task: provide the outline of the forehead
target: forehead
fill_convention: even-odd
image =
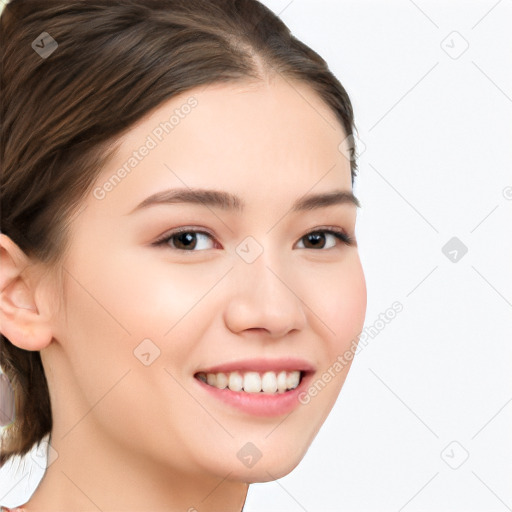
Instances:
[[[96,184],[102,184],[123,167],[122,180],[108,193],[111,199],[122,194],[133,196],[133,201],[140,200],[164,187],[200,187],[215,188],[261,198],[272,195],[302,195],[317,184],[324,190],[332,188],[351,190],[350,162],[338,148],[346,136],[334,113],[307,84],[299,83],[277,76],[270,82],[250,82],[211,84],[185,92],[162,104],[132,127],[123,137],[115,157],[101,174]]]

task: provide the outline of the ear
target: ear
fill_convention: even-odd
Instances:
[[[14,345],[22,349],[31,351],[40,350],[49,345],[52,339],[51,327],[47,317],[39,313],[35,300],[35,283],[31,282],[26,275],[26,271],[33,263],[17,245],[5,234],[0,233],[0,332]]]

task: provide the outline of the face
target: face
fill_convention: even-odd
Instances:
[[[299,463],[335,402],[351,364],[346,352],[354,349],[366,313],[366,286],[355,240],[356,206],[346,198],[351,192],[350,162],[338,148],[346,135],[333,113],[308,86],[276,78],[270,83],[219,84],[191,90],[160,106],[126,133],[115,157],[101,173],[71,227],[70,248],[63,262],[64,308],[55,316],[53,349],[43,351],[43,360],[49,374],[57,428],[65,432],[87,412],[87,418],[73,427],[70,438],[91,432],[141,456],[188,473],[217,475],[247,482],[268,481],[285,475]],[[325,194],[331,197],[317,202],[307,197]],[[198,189],[217,192],[197,196]],[[346,244],[346,234],[355,241]],[[63,403],[75,406],[57,409]]]

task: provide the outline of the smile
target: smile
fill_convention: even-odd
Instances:
[[[194,375],[194,380],[198,385],[198,391],[206,402],[212,400],[216,404],[224,404],[230,411],[237,410],[245,415],[265,417],[274,417],[288,414],[300,406],[299,396],[304,393],[316,373],[315,365],[304,359],[285,357],[277,359],[257,358],[231,361],[216,365],[197,369]]]
[[[303,373],[299,370],[287,371],[283,370],[281,371],[267,371],[263,372],[251,371],[239,371],[211,373],[200,372],[195,375],[196,378],[209,385],[218,389],[228,389],[235,392],[278,394],[295,389],[300,384]]]

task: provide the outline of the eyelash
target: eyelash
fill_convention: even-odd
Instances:
[[[331,227],[327,228],[317,228],[303,235],[299,240],[301,240],[309,235],[319,233],[326,233],[331,234],[347,246],[351,246],[355,245],[355,240],[343,230]],[[208,232],[191,228],[181,228],[165,234],[154,242],[151,245],[161,247],[168,245],[168,242],[174,237],[184,233],[203,234],[213,238],[213,236]],[[174,250],[184,252],[203,252],[192,250],[188,251],[183,249],[178,249],[170,247]],[[314,250],[323,250],[321,249],[311,249]]]

